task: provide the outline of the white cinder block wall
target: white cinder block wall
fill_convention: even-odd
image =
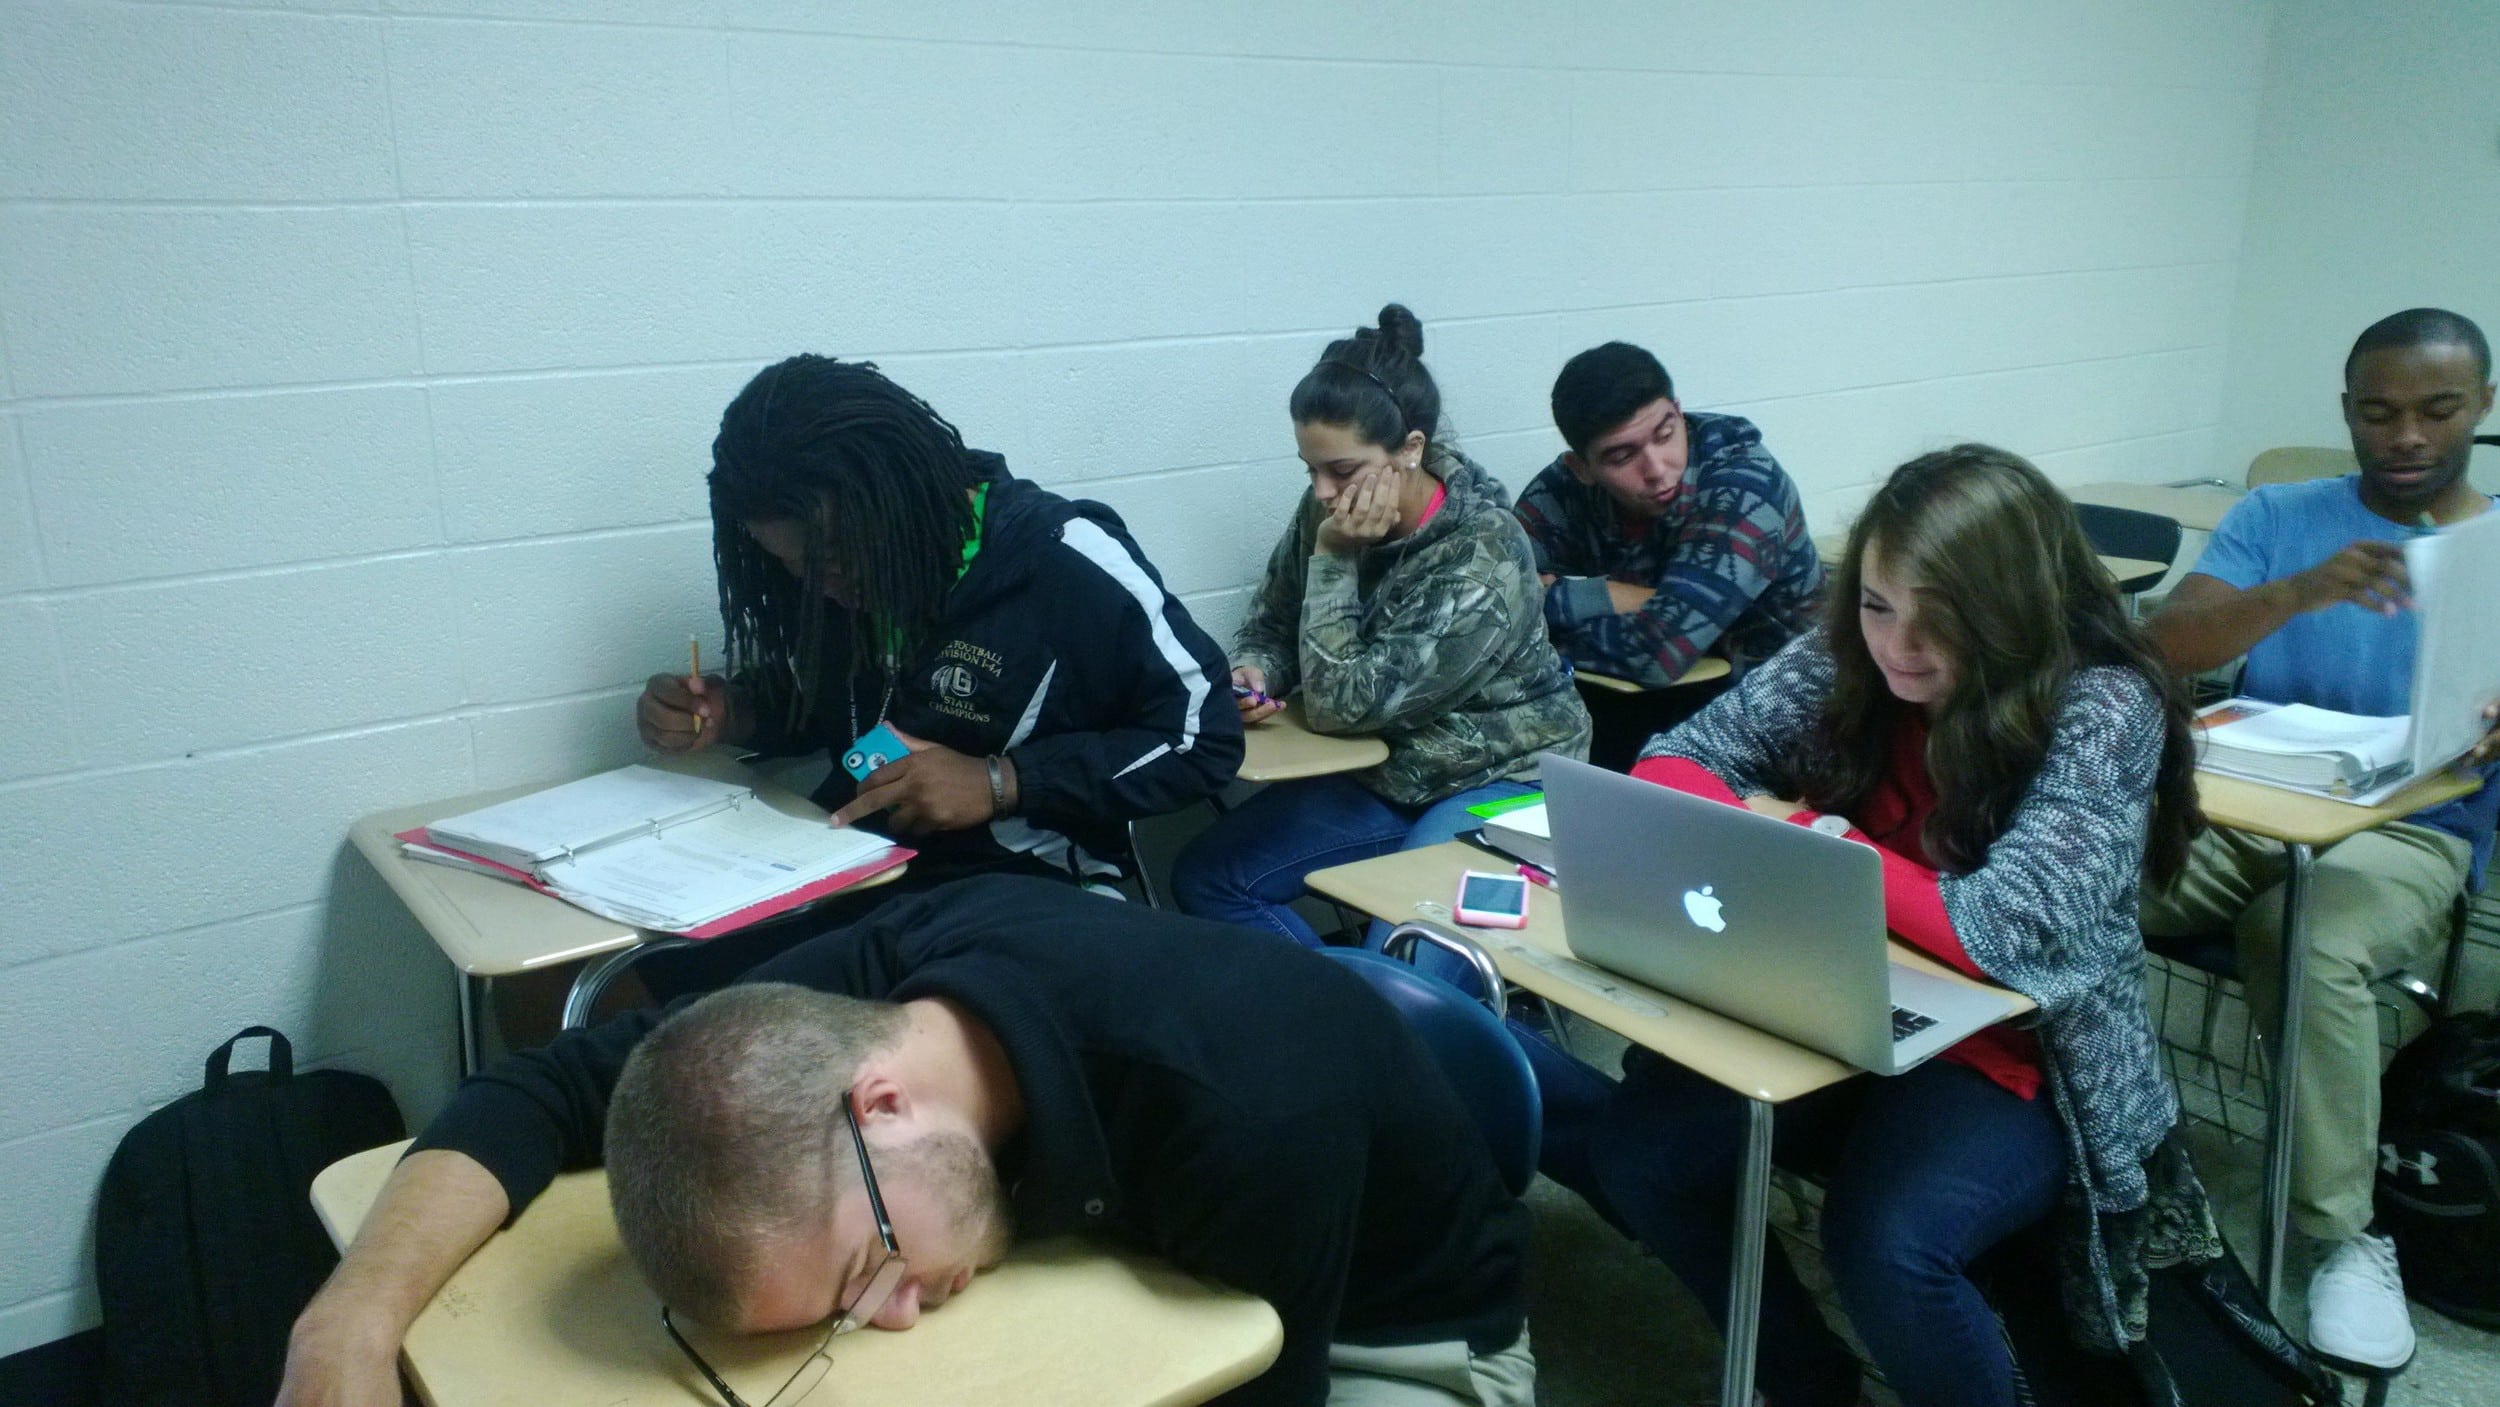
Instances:
[[[249,4],[0,3],[0,577],[0,1071],[0,1353],[92,1323],[90,1211],[100,1166],[135,1117],[195,1084],[208,1046],[250,1020],[283,1026],[312,1058],[380,1071],[421,1119],[449,1084],[452,991],[445,966],[341,838],[370,809],[628,760],[631,691],[715,623],[700,479],[717,410],[755,368],[797,349],[873,356],[1031,478],[1113,503],[1212,630],[1224,635],[1299,483],[1282,402],[1321,344],[1397,297],[1419,310],[1464,443],[1517,485],[1554,451],[1543,396],[1565,353],[1613,336],[1658,348],[1692,405],[1752,414],[1828,520],[1906,453],[1966,435],[2005,441],[2069,477],[2173,477],[2210,461],[2270,7],[2261,0],[1631,0],[1588,4],[937,0],[288,0]]]
[[[2360,332],[2379,317],[2413,306],[2445,306],[2475,319],[2491,337],[2500,334],[2500,22],[2500,5],[2488,0],[2406,0],[2396,5],[2355,6],[2340,0],[2284,0],[2270,47],[2215,472],[2236,483],[2254,452],[2279,444],[2347,445],[2338,407],[2342,360]],[[2478,450],[2472,478],[2487,490],[2500,490],[2500,449]],[[2500,417],[2484,427],[2500,434]]]

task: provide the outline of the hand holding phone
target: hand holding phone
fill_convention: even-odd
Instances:
[[[886,723],[881,723],[854,741],[841,758],[842,767],[857,780],[864,781],[877,770],[908,755],[911,749]]]
[[[1528,881],[1517,874],[1502,874],[1468,870],[1462,876],[1453,908],[1457,921],[1464,926],[1513,929],[1525,928],[1527,921]]]
[[[1281,710],[1283,703],[1267,692],[1267,680],[1262,670],[1254,666],[1244,666],[1233,669],[1231,676],[1232,693],[1242,722],[1247,725],[1263,722]]]

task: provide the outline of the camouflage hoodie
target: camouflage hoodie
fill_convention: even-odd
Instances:
[[[1347,556],[1317,553],[1314,542],[1326,511],[1307,493],[1277,546],[1237,636],[1232,662],[1260,668],[1276,696],[1299,693],[1309,725],[1322,734],[1377,734],[1390,746],[1388,760],[1355,779],[1392,803],[1418,807],[1496,779],[1532,777],[1541,750],[1585,758],[1590,719],[1544,629],[1543,596],[1529,545],[1500,483],[1455,449],[1430,445],[1425,466],[1445,486],[1447,500],[1429,522],[1408,537]]]

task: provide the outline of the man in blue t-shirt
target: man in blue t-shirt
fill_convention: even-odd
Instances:
[[[2465,481],[2475,428],[2494,406],[2489,343],[2472,321],[2442,310],[2410,309],[2366,329],[2347,358],[2342,406],[2360,473],[2258,489],[2225,516],[2208,547],[2149,627],[2174,668],[2192,674],[2246,655],[2240,694],[2379,717],[2407,714],[2416,636],[2400,544],[2423,531],[2485,513],[2493,501]],[[2378,1027],[2370,979],[2433,951],[2446,934],[2452,900],[2489,862],[2500,791],[2492,782],[2500,733],[2488,734],[2460,763],[2485,773],[2481,790],[2337,844],[2317,856],[2307,903],[2310,954],[2293,1139],[2292,1221],[2328,1249],[2310,1285],[2310,1340],[2322,1354],[2360,1368],[2394,1370],[2410,1359],[2415,1343],[2391,1242],[2370,1223],[2379,1104]],[[2173,890],[2145,896],[2142,926],[2153,935],[2178,935],[2233,926],[2255,1013],[2278,1009],[2281,894],[2288,860],[2276,842],[2220,830],[2200,837],[2187,870]]]

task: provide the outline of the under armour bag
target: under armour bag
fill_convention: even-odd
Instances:
[[[2379,1225],[2396,1240],[2406,1290],[2412,1298],[2454,1319],[2488,1329],[2500,1329],[2500,1014],[2482,1013],[2446,1017],[2394,1058],[2383,1080],[2376,1209]]]
[[[97,1278],[103,1313],[104,1401],[148,1407],[264,1407],[277,1395],[290,1325],[338,1260],[308,1201],[313,1175],[341,1157],[404,1137],[402,1118],[388,1091],[372,1077],[337,1071],[293,1073],[290,1043],[274,1029],[252,1025],[208,1056],[204,1087],[148,1115],[124,1137],[104,1172],[97,1223]],[[228,1073],[234,1045],[256,1036],[269,1038],[268,1071]]]

